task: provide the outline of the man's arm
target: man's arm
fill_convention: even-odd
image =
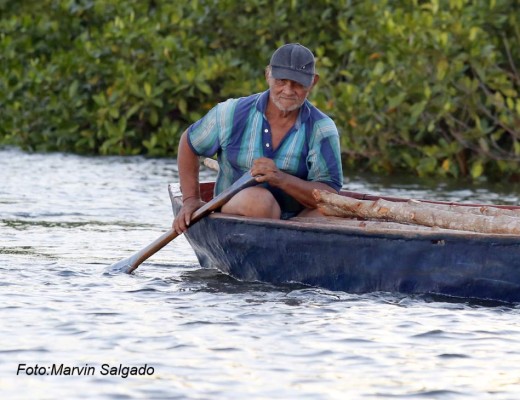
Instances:
[[[188,133],[186,130],[181,136],[178,149],[178,158],[177,160],[180,184],[183,197],[183,201],[185,201],[189,198],[195,197],[200,199],[199,176],[199,159],[188,144]]]
[[[200,198],[199,175],[199,158],[193,151],[188,143],[187,132],[186,130],[181,137],[178,150],[178,164],[179,178],[183,201],[183,205],[173,223],[173,227],[176,232],[180,234],[186,231],[190,225],[192,213],[201,207],[203,203]]]

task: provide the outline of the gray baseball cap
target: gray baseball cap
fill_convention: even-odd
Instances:
[[[272,56],[270,62],[272,76],[276,79],[288,79],[299,83],[305,87],[310,87],[312,83],[315,72],[315,61],[313,53],[309,49],[298,43],[291,43],[282,46],[275,51]]]

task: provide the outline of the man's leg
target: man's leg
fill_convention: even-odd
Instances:
[[[222,208],[222,213],[233,214],[251,217],[266,218],[280,219],[281,211],[279,204],[269,190],[262,187],[250,187],[239,192],[226,203]]]
[[[321,218],[325,217],[318,209],[314,209],[306,208],[300,212],[297,216],[299,217],[310,218]]]

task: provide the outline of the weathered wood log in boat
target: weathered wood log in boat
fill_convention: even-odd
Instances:
[[[452,205],[443,206],[439,204],[424,203],[419,201],[411,200],[404,202],[393,202],[381,198],[377,200],[360,200],[324,191],[314,190],[313,195],[318,202],[318,208],[324,215],[353,218],[378,219],[396,222],[422,225],[426,226],[485,233],[520,235],[520,215],[516,216],[515,210],[503,210],[497,209],[490,211],[493,207],[464,207]]]
[[[437,294],[462,298],[520,303],[520,236],[511,234],[483,233],[382,221],[329,217],[309,219],[295,218],[286,221],[248,218],[214,213],[189,229],[186,235],[202,267],[215,268],[239,280],[268,282],[276,284],[295,283],[353,293],[379,292],[377,291],[411,294]],[[383,197],[343,191],[340,197],[375,200],[382,199],[391,203],[400,203],[407,199]],[[176,185],[169,185],[174,214],[180,209],[181,201]],[[212,197],[213,183],[201,183],[201,192],[206,202]],[[485,207],[518,212],[520,207],[486,205]],[[485,206],[448,203],[457,208],[480,207]]]

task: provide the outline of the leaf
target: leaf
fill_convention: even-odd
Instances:
[[[444,171],[448,172],[450,169],[451,163],[449,159],[445,159],[442,163],[442,166],[441,166]]]
[[[438,81],[442,81],[445,77],[449,67],[449,64],[446,58],[441,58],[437,64],[437,70],[436,77]]]
[[[184,98],[180,98],[178,102],[178,107],[182,114],[185,115],[187,114],[187,103],[185,99]]]
[[[111,107],[109,110],[109,115],[114,119],[118,119],[120,114],[119,113],[119,108],[115,107]]]
[[[200,81],[196,83],[196,87],[202,92],[209,95],[210,94],[212,94],[212,90],[210,86],[205,82],[200,82]]]
[[[377,76],[379,76],[383,73],[385,69],[385,65],[383,62],[379,61],[376,64],[375,68],[373,70],[373,74]]]
[[[477,37],[479,30],[479,28],[477,27],[472,27],[470,30],[469,36],[469,40],[474,42]]]
[[[426,157],[428,158],[423,158],[419,163],[419,164],[416,169],[420,176],[425,176],[430,175],[434,173],[437,166],[437,162],[435,158],[431,157]]]
[[[484,171],[484,167],[482,162],[480,161],[476,161],[478,162],[473,163],[471,167],[471,177],[474,179],[478,178],[482,175]]]
[[[69,90],[68,94],[70,99],[74,99],[76,97],[78,89],[79,83],[77,80],[74,80],[72,84],[69,86]]]
[[[413,125],[416,121],[418,117],[424,110],[426,105],[427,105],[427,100],[416,103],[410,107],[411,115],[411,122]]]
[[[135,104],[125,113],[126,118],[130,118],[132,116],[140,109],[141,105],[142,104]]]
[[[510,110],[514,110],[515,108],[515,102],[513,98],[511,97],[507,97],[506,101],[507,105]]]
[[[157,111],[154,107],[150,112],[150,116],[149,120],[152,126],[157,126],[159,118]]]
[[[407,95],[404,91],[396,96],[393,97],[389,99],[388,105],[388,108],[392,109],[397,107],[403,102]]]
[[[107,104],[107,100],[104,94],[105,93],[101,93],[97,95],[93,95],[92,97],[96,104],[102,107],[105,107]]]
[[[152,88],[150,84],[147,82],[145,82],[144,85],[144,90],[147,97],[151,97],[152,92]]]

